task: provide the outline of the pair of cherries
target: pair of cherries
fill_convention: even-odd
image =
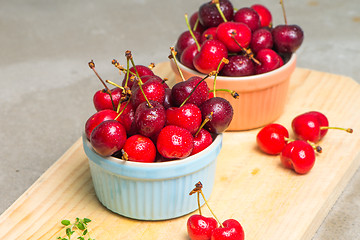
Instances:
[[[339,129],[351,133],[354,131],[348,127],[348,129],[337,127],[329,127],[329,122],[327,117],[323,113],[316,111],[311,111],[299,115],[294,118],[291,125],[296,140],[290,139],[288,130],[280,124],[274,123],[268,125],[261,129],[257,135],[256,140],[261,151],[271,155],[276,155],[280,154],[280,158],[283,165],[287,168],[294,169],[295,173],[304,174],[310,171],[313,167],[315,163],[316,152],[321,152],[321,147],[316,145],[327,133],[328,129]]]
[[[197,198],[199,209],[199,214],[195,214],[189,217],[187,223],[187,227],[188,235],[191,240],[244,240],[244,231],[241,225],[237,220],[233,219],[228,219],[221,223],[215,215],[209,206],[202,191],[202,183],[198,182],[195,186],[195,188],[191,191],[189,195],[197,193]],[[201,194],[207,206],[214,217],[206,217],[201,214],[200,201],[200,196]]]

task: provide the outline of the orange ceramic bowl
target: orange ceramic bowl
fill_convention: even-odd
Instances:
[[[289,86],[290,78],[296,66],[296,54],[293,54],[289,60],[281,67],[273,71],[266,73],[257,75],[242,77],[230,77],[218,76],[216,79],[216,89],[228,89],[236,91],[239,95],[239,99],[234,99],[229,93],[220,91],[216,92],[216,96],[222,97],[228,100],[232,104],[234,111],[234,117],[227,131],[236,131],[253,129],[261,127],[275,121],[283,112],[285,107]],[[185,79],[195,76],[205,77],[205,75],[191,69],[183,65],[178,61],[177,61]],[[176,82],[182,81],[180,75],[174,62],[171,60],[171,65],[176,77]],[[211,77],[206,80],[210,89],[213,89],[213,81],[214,77]]]

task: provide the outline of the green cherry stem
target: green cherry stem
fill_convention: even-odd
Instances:
[[[206,116],[204,120],[197,131],[194,136],[197,137],[197,136],[206,123],[212,120],[213,112],[210,113],[210,114]]]
[[[189,15],[185,14],[185,20],[189,31],[191,35],[194,40],[196,45],[197,45],[198,51],[200,51],[200,45],[195,36],[191,28],[189,23],[188,16]]]
[[[287,19],[284,5],[283,0],[280,0],[280,3],[281,5],[284,18],[285,25],[287,25]]]
[[[217,89],[215,90],[213,89],[208,92],[215,92],[215,91],[217,92],[222,91],[230,93],[233,98],[237,99],[239,98],[239,94],[235,91],[228,89]]]
[[[216,79],[218,74],[220,70],[220,67],[222,63],[228,64],[229,62],[229,60],[225,58],[222,58],[222,59],[219,63],[217,67],[216,75],[215,75],[213,84],[213,88],[214,92],[212,93],[214,93],[214,97],[216,97]]]
[[[224,22],[227,22],[227,20],[222,11],[220,7],[220,3],[219,0],[213,0],[212,3],[214,3],[216,7],[218,10],[218,11]]]
[[[233,32],[232,31],[231,36],[235,42],[239,47],[246,55],[247,56],[257,64],[260,65],[262,64],[254,57],[254,53],[250,50],[252,49],[247,49],[241,46],[241,44],[237,41],[235,37],[236,33],[237,32]]]
[[[213,71],[211,72],[198,82],[196,85],[187,97],[179,107],[182,107],[188,100],[194,92],[199,85],[209,77],[217,74],[217,72],[215,71]]]
[[[310,141],[307,141],[307,143],[311,145],[314,150],[319,153],[322,153],[322,147],[318,145],[317,145],[314,143]],[[295,140],[290,138],[284,137],[285,141],[288,143],[295,141]]]
[[[341,130],[345,131],[349,133],[353,133],[353,129],[352,128],[348,128],[334,127],[323,126],[319,128],[321,129],[319,130],[334,129]]]
[[[130,97],[127,101],[127,102],[122,110],[120,112],[120,108],[121,104],[118,105],[118,107],[117,111],[118,115],[113,119],[116,120],[119,118],[126,108],[131,100]]]
[[[140,77],[135,64],[133,59],[131,51],[127,50],[125,53],[126,58],[129,59],[130,59],[132,65],[135,70],[136,75],[139,80],[140,84],[142,85],[143,83]]]
[[[171,53],[171,55],[169,57],[171,60],[172,58],[176,66],[182,80],[183,81],[185,81],[185,79],[181,70],[178,65],[176,58],[176,56],[177,52],[174,49],[174,47],[170,47]]]

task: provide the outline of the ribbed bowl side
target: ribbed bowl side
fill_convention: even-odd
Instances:
[[[187,214],[197,209],[197,200],[196,195],[188,195],[193,188],[196,182],[201,181],[205,187],[203,190],[206,197],[209,198],[213,188],[216,165],[216,159],[208,165],[196,172],[183,176],[175,178],[156,180],[144,180],[127,178],[111,173],[89,160],[91,173],[96,194],[101,203],[110,210],[126,217],[142,220],[162,220],[174,218]]]

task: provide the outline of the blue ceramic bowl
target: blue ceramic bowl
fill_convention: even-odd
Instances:
[[[209,198],[213,188],[216,165],[216,160],[222,146],[222,133],[216,137],[211,145],[200,153],[194,155],[184,159],[165,162],[147,163],[142,163],[126,161],[112,157],[108,157],[104,158],[96,153],[84,134],[83,139],[83,144],[84,150],[89,160],[90,169],[96,194],[100,202],[111,211],[130,218],[142,220],[163,220],[170,219],[185,215],[198,209],[196,194],[188,195],[198,181],[202,181],[204,195]]]

